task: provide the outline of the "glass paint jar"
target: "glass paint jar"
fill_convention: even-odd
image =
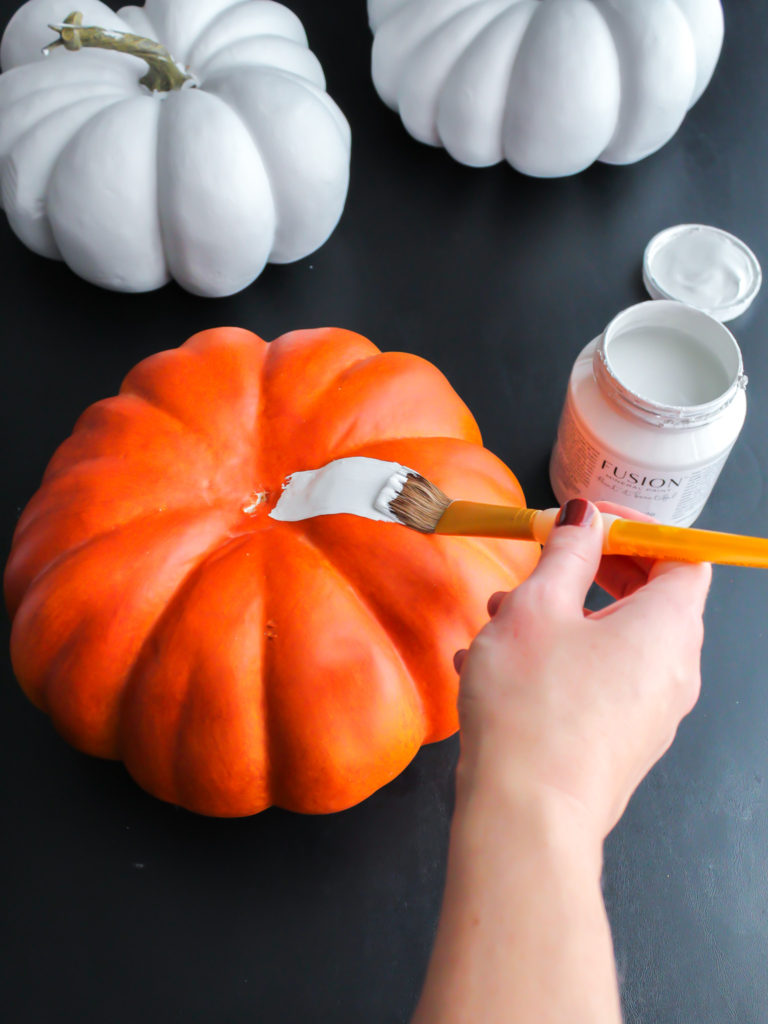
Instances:
[[[550,464],[550,480],[559,503],[573,497],[615,502],[645,513],[663,523],[687,527],[698,517],[742,428],[746,412],[746,384],[741,353],[734,336],[721,322],[701,311],[678,302],[660,300],[641,303],[618,314],[602,334],[583,349],[573,367]]]

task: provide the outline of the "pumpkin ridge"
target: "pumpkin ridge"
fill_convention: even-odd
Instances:
[[[475,0],[464,0],[447,19],[442,20],[439,13],[432,15],[436,22],[430,26],[428,21],[426,28],[419,34],[414,34],[415,38],[406,53],[401,54],[399,62],[400,77],[409,64],[417,50],[421,47],[423,43],[439,31],[442,25],[461,15],[477,1]],[[397,21],[404,21],[407,29],[408,15],[406,11],[410,0],[404,0],[401,4],[386,13],[377,26],[374,35],[374,44],[376,33],[381,29],[392,31],[398,27]]]
[[[413,442],[420,443],[450,441],[462,445],[466,445],[470,448],[476,448],[475,442],[459,437],[450,437],[446,435],[411,436],[386,437],[378,438],[374,441],[364,443],[352,448],[339,451],[335,458],[359,456],[373,458],[381,458],[387,461],[396,461],[389,452],[384,455],[375,454],[378,449],[400,442]]]
[[[625,109],[626,95],[626,82],[627,72],[622,61],[618,43],[610,20],[605,14],[599,2],[594,4],[597,13],[606,26],[616,56],[618,71],[618,101],[616,111],[616,122],[610,138],[599,155],[598,159],[613,145],[615,140],[622,130],[623,118],[623,113]]]
[[[339,346],[337,340],[353,342],[357,345],[363,341],[371,354],[355,358],[353,363],[346,361],[336,369],[310,402],[304,424],[317,414],[317,404],[326,397],[333,387],[337,387],[339,378],[352,366],[381,353],[370,340],[355,332],[340,328],[319,328],[312,331],[307,330],[306,335],[299,344],[311,353],[329,351],[335,354]],[[268,423],[273,403],[273,385],[274,362],[282,356],[282,343],[285,338],[287,345],[298,334],[305,333],[301,331],[290,331],[267,343],[267,351],[260,369],[260,387],[258,408],[259,424]],[[260,429],[253,434],[256,439],[255,446],[258,452],[257,464],[263,477],[267,475],[270,461],[267,450],[275,439],[267,436],[267,431]],[[270,481],[278,493],[286,478],[298,468],[318,468],[312,467],[280,465],[280,480]],[[303,373],[301,348],[288,353],[288,366],[295,373]],[[282,463],[283,449],[282,445],[278,462]],[[319,332],[323,332],[320,340],[316,337]],[[294,412],[289,406],[288,411]]]
[[[308,47],[284,36],[273,34],[252,34],[237,40],[235,44],[229,43],[212,52],[200,65],[197,72],[200,85],[204,88],[207,78],[223,69],[214,67],[212,71],[207,70],[210,64],[215,61],[220,53],[233,45],[257,43],[274,40],[283,45],[294,47],[301,52],[315,56]],[[251,59],[241,58],[239,63],[235,60],[227,65],[227,70],[240,70],[250,67],[259,68],[264,67],[279,70],[289,71],[289,68],[282,68],[278,65]],[[319,88],[325,89],[325,85],[297,72],[292,72]],[[318,61],[318,66],[322,74],[322,67]]]
[[[79,749],[96,756],[115,757],[118,743],[118,709],[123,691],[137,655],[165,606],[163,590],[153,591],[148,602],[145,598],[147,574],[138,577],[133,561],[119,554],[119,545],[109,538],[100,542],[112,546],[107,555],[118,553],[117,560],[110,558],[107,564],[123,579],[118,588],[107,578],[108,601],[103,604],[100,588],[85,594],[83,588],[65,591],[68,599],[63,605],[60,586],[72,583],[69,567],[59,570],[53,579],[46,579],[46,573],[28,590],[13,620],[12,641],[12,659],[20,682],[34,703],[40,703],[32,694],[43,696],[56,729]],[[67,666],[69,653],[73,654],[77,663],[59,675],[47,670],[41,677],[33,646],[31,662],[22,639],[29,629],[46,638],[47,666]],[[99,661],[92,665],[77,657],[84,637],[93,636],[98,626],[102,638],[116,634],[119,650],[102,651]],[[160,569],[152,572],[152,580],[166,580],[171,593],[175,588],[174,572],[165,558]],[[152,563],[159,546],[153,543],[149,551],[142,553],[143,564]],[[220,529],[210,529],[210,546],[215,549],[220,543]],[[171,550],[159,531],[155,535],[162,554]],[[183,579],[188,573],[188,566],[179,562],[177,568]],[[188,556],[197,563],[201,557],[199,547]],[[67,632],[56,631],[57,621],[67,623]],[[82,714],[83,707],[95,709],[95,713]],[[89,569],[94,569],[94,555],[91,551]],[[122,620],[121,611],[128,608],[127,621]]]
[[[272,206],[276,214],[275,219],[275,229],[270,248],[270,255],[273,248],[279,222],[279,214],[275,188],[271,169],[262,152],[258,137],[251,126],[236,105],[228,100],[221,97],[215,90],[211,90],[208,85],[211,78],[215,80],[216,76],[227,77],[231,72],[233,68],[226,69],[212,74],[206,81],[206,90],[208,94],[226,105],[242,125],[256,151],[263,169],[270,196]],[[245,4],[251,0],[240,0]]]
[[[179,55],[178,59],[183,59],[185,64],[191,67],[191,59],[194,53],[196,47],[201,40],[203,36],[209,32],[219,20],[227,16],[234,7],[240,6],[249,0],[240,0],[234,3],[230,0],[223,0],[224,5],[217,11],[209,16],[198,28],[195,34],[187,44],[183,53],[183,58]]]
[[[126,88],[133,81],[127,76],[125,68],[117,68],[111,82],[110,75],[112,67],[93,61],[93,54],[87,55],[85,60],[57,62],[57,81],[63,86],[92,85],[96,84],[109,85],[124,92]],[[6,109],[25,97],[52,87],[49,82],[40,84],[37,64],[23,64],[8,69],[0,74],[0,104],[6,101],[5,93],[14,91],[14,85],[18,83],[15,96]]]
[[[444,30],[448,33],[454,25],[469,12],[473,12],[473,4],[468,5],[456,11],[451,17],[442,22],[438,22],[428,34],[422,38],[409,55],[403,66],[405,75],[410,71],[414,57],[418,56],[418,51],[433,41]],[[451,73],[462,56],[465,49],[473,45],[476,41],[490,26],[494,26],[500,17],[507,13],[507,9],[504,9],[480,25],[473,34],[465,42],[465,46],[457,52],[453,60],[444,70],[443,80],[436,94],[436,107],[439,103],[439,97]],[[477,9],[481,9],[483,5],[478,3]]]
[[[67,94],[62,92],[55,97],[55,102],[41,112],[35,112],[22,131],[11,134],[10,140],[4,144],[0,152],[0,163],[5,164],[15,146],[29,133],[50,117],[60,115],[62,111],[81,101],[91,99],[94,93],[86,91],[94,83],[84,82],[70,88],[74,90],[83,89],[82,95],[72,96],[69,92],[70,87],[66,86]],[[51,90],[47,86],[18,98],[3,111],[4,117],[4,123],[10,125],[12,120],[9,115],[17,112],[17,107],[24,106],[43,94],[50,94]],[[127,96],[119,90],[115,90],[116,101],[124,100]],[[68,143],[59,148],[55,163],[59,158],[66,148]]]
[[[210,562],[241,544],[245,544],[251,538],[244,536],[235,537],[207,554],[180,583],[152,630],[152,636],[166,617],[170,617],[178,600],[182,599],[186,591],[192,587]],[[187,700],[180,700],[172,753],[170,759],[174,790],[181,802],[190,788],[190,780],[194,784],[194,780],[184,779],[184,759],[180,754],[186,739],[185,718],[188,707]],[[271,779],[271,743],[268,729],[265,731],[267,779],[267,791],[271,799],[272,790]],[[186,682],[185,695],[194,683],[188,675]],[[261,679],[266,681],[268,677],[262,666]],[[265,694],[269,687],[263,684],[262,689]],[[184,800],[183,806],[188,806],[190,801]],[[140,663],[137,657],[135,664]]]
[[[271,36],[293,42],[309,49],[308,37],[302,22],[295,12],[283,5],[283,11],[278,15],[274,4],[268,14],[263,5],[253,24],[246,24],[246,28],[238,24],[237,11],[245,13],[248,8],[246,0],[238,2],[231,0],[229,4],[218,12],[207,22],[204,30],[199,32],[189,46],[185,59],[189,66],[196,69],[234,41],[246,38],[246,32],[252,37],[261,38]],[[203,37],[214,34],[214,47],[207,55],[204,47],[202,62],[199,53],[200,44],[210,41]],[[216,32],[221,29],[223,22],[228,30],[224,35],[223,41],[215,38]],[[234,25],[225,24],[234,21]],[[282,18],[283,24],[279,24]]]
[[[122,713],[122,706],[132,685],[141,686],[141,678],[134,680],[135,673],[145,658],[147,649],[157,640],[156,633],[174,613],[178,603],[195,583],[207,564],[239,544],[244,544],[250,539],[250,535],[240,535],[215,541],[209,549],[201,553],[200,558],[189,569],[179,581],[166,601],[160,614],[147,632],[137,651],[134,659],[125,675],[118,699],[121,711],[120,720],[124,720]],[[178,743],[182,741],[181,730],[177,728],[176,735]],[[174,767],[179,762],[175,756],[170,759]],[[121,757],[124,761],[122,744],[119,743]],[[175,783],[176,792],[181,791],[178,782]]]
[[[273,780],[270,796],[273,805],[300,813],[324,813],[345,809],[359,802],[394,778],[406,767],[426,738],[429,722],[424,709],[424,700],[401,653],[392,643],[385,625],[362,598],[355,586],[315,540],[308,536],[299,523],[286,523],[280,531],[286,544],[301,554],[301,562],[312,559],[345,605],[353,607],[361,623],[366,623],[365,644],[378,667],[374,676],[367,677],[363,699],[373,707],[379,704],[379,671],[388,685],[395,681],[398,690],[390,694],[387,711],[406,708],[408,728],[404,734],[399,727],[393,733],[391,720],[384,732],[373,726],[375,737],[369,737],[364,757],[371,758],[370,768],[378,778],[374,789],[360,785],[359,766],[355,760],[340,761],[337,755],[342,748],[328,747],[329,757],[323,753],[325,738],[304,734],[300,724],[297,733],[284,705],[276,715],[270,705],[271,750],[276,752],[269,765],[269,778]],[[355,718],[349,716],[345,706],[337,705],[337,689],[326,689],[322,698],[320,716],[315,716],[321,729],[329,712],[354,733]],[[277,705],[281,694],[292,689],[292,678],[285,675],[284,668],[277,681],[271,680],[270,697]],[[295,625],[294,609],[301,618],[301,606],[293,602],[284,618],[291,623],[292,640],[305,639]],[[343,689],[348,676],[354,681],[356,664],[343,659],[345,671],[336,675],[336,685]],[[288,699],[295,704],[297,694],[314,702],[314,684],[307,692],[307,677],[302,676],[298,690]],[[271,607],[276,619],[276,637],[282,633],[279,617],[287,608],[279,602]],[[331,789],[323,795],[316,790],[318,778],[324,778]],[[304,660],[314,669],[312,656],[305,656]],[[401,749],[398,757],[393,759],[393,747]],[[405,757],[402,750],[405,741],[409,746]],[[332,631],[335,623],[329,619],[327,625]],[[306,764],[302,755],[306,749]],[[382,773],[382,763],[388,766]]]
[[[465,16],[467,12],[472,10],[472,3],[468,3],[465,7],[458,9],[446,21],[440,21],[420,39],[403,61],[403,78],[407,75],[415,58],[419,57],[419,51],[433,40],[444,30],[448,31],[450,26]],[[476,30],[466,43],[464,49],[471,47],[482,34],[492,26],[496,25],[497,21],[507,14],[508,9],[504,9]],[[453,61],[444,71],[443,80],[436,94],[435,108],[439,106],[440,96],[452,72],[462,57],[464,50],[459,50]],[[401,106],[401,99],[398,95],[398,106]]]
[[[507,122],[509,107],[513,101],[512,82],[516,64],[532,24],[542,8],[540,7],[532,12],[523,31],[509,65],[509,70],[505,88],[505,95],[502,108],[501,117],[499,121],[500,131],[500,147],[503,160],[504,142],[504,126]],[[496,27],[497,23],[509,15],[510,10],[514,10],[514,7],[508,7],[505,11],[501,12],[478,35],[476,39],[488,31],[491,26]]]
[[[54,239],[66,264],[75,272],[93,284],[119,290],[148,291],[166,284],[171,277],[162,243],[157,206],[157,155],[160,106],[151,95],[138,92],[96,113],[62,150],[56,163],[47,194],[48,217]],[[98,221],[98,234],[83,226]],[[78,189],[72,186],[73,180],[78,180]]]
[[[61,260],[62,256],[53,236],[46,204],[47,191],[59,158],[66,147],[86,125],[89,119],[125,98],[125,93],[112,91],[85,96],[53,111],[48,115],[38,120],[13,141],[6,154],[0,158],[0,172],[1,184],[0,207],[5,208],[9,222],[16,233],[30,248],[44,255]],[[47,175],[36,191],[32,205],[42,208],[47,240],[42,246],[39,239],[34,245],[22,227],[24,217],[19,218],[19,211],[15,201],[18,191],[19,178],[28,179],[29,164],[23,167],[20,175],[18,166],[19,156],[23,158],[26,147],[35,145],[35,133],[49,134],[50,130],[59,126],[61,118],[73,114],[77,107],[92,108],[97,104],[99,108],[88,113],[82,123],[69,126],[68,134],[62,133],[62,141],[48,169]]]
[[[322,104],[325,110],[331,117],[339,131],[342,140],[348,143],[350,136],[350,130],[346,119],[338,106],[330,95],[310,79],[296,72],[270,64],[258,64],[250,63],[246,66],[258,74],[274,75],[300,84],[317,100]],[[224,74],[235,68],[242,69],[243,65],[233,65],[232,69],[228,68]],[[211,78],[221,72],[214,71]]]
[[[120,389],[119,395],[127,394],[143,402],[154,410],[163,414],[171,419],[181,427],[183,432],[191,434],[200,439],[209,453],[215,465],[218,461],[219,452],[213,446],[213,442],[210,435],[193,422],[187,421],[178,414],[164,405],[158,400],[154,400],[149,396],[134,388],[129,382],[128,376]]]
[[[72,438],[84,432],[104,434],[110,431],[109,425],[90,428],[85,422],[82,427],[76,424],[70,437],[63,442],[56,451],[44,472],[38,492],[47,485],[70,473],[76,468],[85,467],[96,462],[108,460],[120,463],[131,471],[142,462],[141,458],[136,462],[128,456],[124,449],[98,453],[92,456],[76,458],[67,456],[64,450]],[[155,413],[164,416],[174,424],[174,437],[183,439],[186,434],[206,442],[207,438],[204,433],[185,423],[167,409],[134,393],[122,393],[129,397],[141,402]],[[94,403],[86,412],[108,403],[107,408],[117,408],[113,401],[121,396],[115,396],[102,402]],[[217,464],[216,453],[209,444],[204,444],[213,464]]]
[[[415,366],[430,374],[434,380],[427,382],[447,389],[453,397],[454,407],[451,412],[453,435],[445,433],[436,436],[470,440],[466,435],[466,425],[458,425],[459,413],[466,423],[471,423],[477,440],[481,441],[479,428],[470,410],[441,371],[433,364],[421,357],[399,352],[379,352],[348,365],[317,397],[310,415],[317,416],[323,414],[322,404],[330,400],[332,387],[340,388],[346,383],[359,385],[361,377],[366,387],[373,387],[369,399],[378,398],[376,386],[383,376],[385,382],[391,377],[401,374],[406,382],[413,376]],[[343,435],[335,437],[330,458],[339,458],[349,437],[355,430],[355,422],[347,421]],[[412,439],[421,438],[419,434],[397,434],[384,439],[377,434],[376,441]],[[364,447],[367,441],[357,447]]]
[[[23,593],[10,610],[12,617],[29,590],[51,572],[86,549],[89,545],[103,541],[115,533],[141,524],[156,516],[173,516],[176,512],[180,519],[202,519],[215,511],[215,505],[211,507],[197,510],[193,508],[177,509],[168,512],[155,510],[141,514],[123,522],[116,524],[108,529],[91,534],[87,538],[57,555],[31,577],[24,587]],[[9,557],[5,575],[6,599],[10,588],[10,579],[13,574],[13,563],[15,551]],[[18,538],[14,537],[14,547],[26,534],[25,528]],[[34,526],[36,519],[29,526]]]
[[[365,599],[348,575],[346,569],[338,564],[336,560],[331,557],[325,546],[318,538],[310,536],[306,528],[301,528],[300,524],[295,525],[299,525],[302,538],[324,559],[344,585],[354,596],[357,602],[376,623],[389,642],[390,649],[394,652],[404,671],[415,694],[423,716],[425,736],[429,731],[430,723],[422,693],[414,682],[414,673],[407,656],[396,642],[391,630],[371,601]]]

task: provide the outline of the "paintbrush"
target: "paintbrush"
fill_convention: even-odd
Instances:
[[[513,538],[545,542],[555,523],[560,509],[538,510],[500,506],[462,500],[453,501],[431,482],[416,472],[410,470],[394,475],[377,500],[377,507],[384,505],[399,523],[424,533]],[[705,561],[723,564],[768,568],[768,539],[630,520],[601,512],[604,530],[603,553],[695,562]]]
[[[398,523],[422,533],[505,538],[545,542],[555,523],[560,509],[535,510],[452,499],[421,474],[398,463],[358,456],[339,459],[314,470],[299,471],[286,478],[281,496],[269,515],[276,520],[294,521],[335,514],[350,514],[370,519]],[[768,539],[751,537],[623,519],[611,514],[601,513],[604,530],[603,553],[695,562],[706,561],[726,564],[768,568]]]

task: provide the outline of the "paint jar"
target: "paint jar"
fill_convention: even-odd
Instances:
[[[738,436],[746,416],[746,380],[739,346],[728,328],[708,314],[678,302],[661,300],[643,302],[620,313],[599,336],[582,350],[573,367],[550,466],[550,480],[559,503],[573,497],[615,502],[645,513],[666,524],[688,526],[698,517]]]

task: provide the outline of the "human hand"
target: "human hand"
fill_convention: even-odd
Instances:
[[[702,614],[711,577],[711,566],[601,556],[602,522],[591,504],[578,500],[564,506],[567,522],[553,530],[534,573],[512,593],[494,595],[489,602],[490,620],[466,652],[459,652],[461,747],[458,781],[463,792],[489,776],[521,797],[553,796],[575,807],[602,839],[617,822],[635,788],[672,742],[680,721],[696,702],[700,686],[700,653],[703,636]],[[584,600],[594,578],[618,600],[598,613],[584,612]],[[645,518],[618,506],[603,504],[599,508],[631,518]]]

